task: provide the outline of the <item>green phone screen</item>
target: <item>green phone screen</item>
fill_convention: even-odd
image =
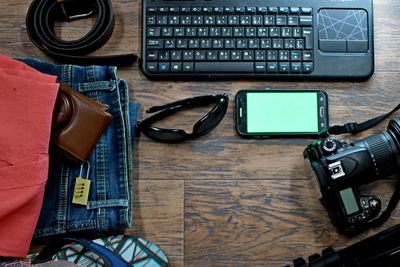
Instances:
[[[318,92],[246,92],[247,104],[246,112],[247,116],[247,133],[318,133]]]

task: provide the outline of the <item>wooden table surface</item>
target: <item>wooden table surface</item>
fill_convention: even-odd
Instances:
[[[144,108],[196,95],[227,93],[231,100],[225,117],[218,127],[209,134],[195,140],[177,144],[161,144],[142,136],[135,143],[134,212],[133,226],[127,233],[135,233],[161,246],[174,266],[190,265],[221,266],[282,266],[298,256],[305,257],[331,245],[339,249],[400,222],[400,213],[398,208],[391,219],[381,227],[367,231],[355,238],[349,238],[338,234],[332,225],[313,188],[311,178],[307,173],[302,154],[304,148],[312,139],[245,140],[239,137],[234,131],[234,95],[239,89],[287,88],[320,88],[328,91],[330,119],[332,125],[355,121],[363,121],[388,111],[400,102],[400,0],[380,0],[375,2],[375,54],[376,66],[374,75],[366,82],[330,81],[224,80],[220,81],[150,81],[140,72],[139,63],[119,69],[119,76],[128,81],[131,91],[131,99],[140,102]],[[30,0],[4,1],[0,3],[0,53],[14,57],[33,57],[53,62],[30,42],[26,32],[25,17]],[[141,0],[113,0],[116,23],[114,33],[108,43],[93,54],[97,55],[124,53],[134,51],[140,55]],[[57,25],[57,33],[64,39],[78,38],[90,29],[93,19]],[[194,122],[202,116],[206,110],[200,109],[177,114],[167,125],[190,129]],[[394,188],[394,179],[384,179],[366,187],[382,198],[385,206]],[[342,136],[350,142],[387,129],[388,120],[374,128],[356,136]]]

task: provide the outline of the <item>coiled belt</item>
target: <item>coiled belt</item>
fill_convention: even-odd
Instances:
[[[114,25],[114,16],[110,0],[34,0],[31,4],[27,14],[26,23],[28,35],[33,43],[40,49],[54,58],[62,62],[80,65],[127,65],[132,63],[138,58],[134,53],[129,54],[106,56],[82,56],[97,49],[106,43],[112,33]],[[58,38],[55,33],[54,28],[55,21],[64,20],[69,21],[88,17],[97,14],[97,18],[95,23],[91,30],[84,36],[77,40],[68,41]]]

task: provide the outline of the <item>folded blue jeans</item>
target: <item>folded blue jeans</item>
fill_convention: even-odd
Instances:
[[[39,237],[84,230],[108,231],[123,228],[131,227],[132,215],[133,145],[136,124],[139,107],[139,103],[129,101],[129,93],[127,84],[124,80],[117,78],[117,67],[105,66],[92,66],[56,65],[33,59],[18,59],[43,73],[58,76],[58,80],[68,85],[84,95],[109,106],[109,111],[114,118],[98,141],[88,160],[88,164],[81,164],[70,160],[62,156],[55,148],[50,150],[50,158],[49,175],[46,187],[44,201],[34,237]],[[80,173],[81,166],[83,166],[82,176],[86,179],[86,174],[89,169],[87,177],[91,182],[88,201],[87,205],[72,204],[72,200],[75,181]]]

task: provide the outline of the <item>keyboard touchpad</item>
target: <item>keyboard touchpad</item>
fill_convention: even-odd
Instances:
[[[318,13],[319,47],[320,51],[324,52],[341,53],[364,53],[368,51],[368,15],[366,11],[361,9],[321,9]]]

